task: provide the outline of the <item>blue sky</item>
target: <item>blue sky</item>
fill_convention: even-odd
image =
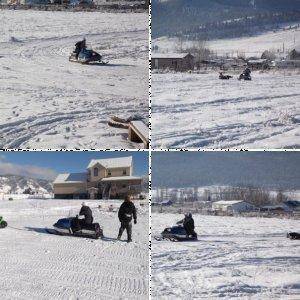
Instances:
[[[19,151],[15,152],[0,152],[0,174],[8,174],[23,175],[40,178],[51,179],[56,176],[57,173],[64,172],[81,172],[85,170],[88,163],[91,159],[98,159],[116,157],[129,156],[133,156],[134,171],[134,175],[143,175],[148,174],[148,152],[143,152],[129,151],[125,152],[107,151],[105,152],[95,151],[61,152],[49,152],[45,151],[41,152],[32,152]]]

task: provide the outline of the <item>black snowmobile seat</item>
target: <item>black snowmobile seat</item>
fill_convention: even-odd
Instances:
[[[287,234],[287,238],[294,240],[299,240],[300,238],[300,233],[296,232],[291,232]]]

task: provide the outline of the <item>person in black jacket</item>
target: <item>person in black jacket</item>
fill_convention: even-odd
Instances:
[[[83,202],[82,205],[81,209],[79,213],[80,216],[84,216],[84,219],[82,223],[83,225],[87,224],[85,225],[90,225],[94,222],[93,221],[92,211],[89,206],[87,206],[86,202]]]
[[[82,41],[78,41],[75,45],[76,60],[77,58],[78,60],[79,53],[86,48],[86,41],[85,37]]]
[[[121,205],[118,212],[118,217],[121,224],[119,231],[118,238],[116,239],[120,240],[123,233],[126,228],[127,234],[127,242],[131,242],[132,240],[132,219],[134,220],[134,224],[137,224],[137,217],[136,210],[135,206],[131,200],[131,196],[127,195],[124,201]]]
[[[187,213],[184,218],[180,221],[177,222],[177,224],[183,224],[183,226],[186,232],[187,236],[187,237],[192,236],[192,237],[196,237],[197,235],[194,230],[195,228],[194,224],[194,220],[191,213]]]

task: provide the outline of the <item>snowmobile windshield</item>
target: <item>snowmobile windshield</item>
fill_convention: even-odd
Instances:
[[[92,50],[84,49],[82,50],[80,51],[82,52],[80,52],[78,57],[81,59],[91,59],[93,55],[93,51]]]
[[[172,234],[181,235],[186,235],[186,233],[185,229],[181,226],[174,226],[174,227],[166,229],[165,231],[168,233]]]
[[[56,224],[54,224],[58,227],[63,228],[70,228],[71,226],[71,219],[67,218],[62,219],[58,220]]]

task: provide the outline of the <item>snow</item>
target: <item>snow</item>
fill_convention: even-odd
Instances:
[[[223,217],[194,215],[199,242],[183,242],[157,241],[152,238],[152,297],[156,299],[215,299],[221,297],[225,299],[299,299],[300,295],[299,279],[300,265],[300,259],[299,255],[300,243],[297,239],[292,241],[286,238],[286,232],[291,231],[298,231],[299,220]],[[158,235],[164,228],[172,225],[182,217],[181,215],[152,213],[152,235]]]
[[[187,53],[156,53],[154,52],[151,57],[154,59],[159,58],[184,58],[189,54]]]
[[[109,177],[101,179],[102,182],[111,181],[118,181],[131,180],[135,180],[142,179],[141,177],[124,175],[125,176],[119,176]]]
[[[106,239],[99,240],[51,235],[45,232],[45,227],[50,227],[60,218],[78,214],[82,200],[45,200],[22,199],[14,201],[0,201],[0,213],[8,223],[9,227],[1,230],[0,248],[1,252],[2,279],[0,285],[0,299],[122,299],[148,299],[148,212],[147,205],[142,208],[137,204],[139,209],[137,225],[133,225],[133,242],[129,244],[123,241],[114,241],[118,233],[119,222],[115,211],[109,213],[108,208],[111,203],[117,209],[121,201],[86,201],[92,207],[95,221],[98,221],[103,228]],[[99,203],[103,204],[101,211],[96,208]],[[126,233],[122,238],[126,239]]]
[[[47,194],[52,192],[52,187],[50,182],[46,180],[39,180],[32,178],[30,178],[25,176],[9,175],[0,175],[0,197],[2,193],[3,194],[15,194],[13,193],[19,194],[23,194],[23,193],[26,189],[30,189],[36,193],[43,194]]]
[[[141,134],[146,138],[149,136],[149,131],[147,126],[145,126],[145,124],[140,121],[131,121],[130,124],[134,126],[139,132]]]
[[[148,115],[148,13],[61,12],[1,10],[0,46],[0,96],[1,106],[0,127],[0,147],[45,148],[78,148],[82,149],[105,148],[134,148],[140,145],[126,140],[127,130],[109,127],[107,123],[111,115],[127,118],[135,116],[142,117],[147,123]],[[102,54],[105,60],[109,60],[109,64],[104,66],[78,64],[69,62],[68,57],[75,43],[84,37],[92,48]]]
[[[152,147],[171,148],[260,148],[268,149],[277,148],[290,148],[299,147],[299,138],[300,132],[299,128],[300,104],[299,100],[300,80],[300,71],[286,71],[252,72],[252,81],[237,81],[238,73],[228,72],[235,77],[229,80],[219,80],[217,71],[203,71],[199,74],[191,73],[168,73],[162,74],[152,73]]]
[[[286,53],[300,46],[300,27],[297,28],[298,24],[294,23],[290,23],[291,29],[287,26],[284,26],[279,30],[267,32],[263,32],[251,37],[234,38],[230,39],[222,39],[207,41],[204,45],[218,55],[222,56],[223,55],[237,56],[237,54],[244,54],[247,56],[255,56],[260,57],[265,50],[273,50]],[[152,46],[158,46],[160,52],[172,52],[182,43],[176,38],[160,37],[152,41]],[[189,47],[195,44],[193,41],[183,42],[183,47]]]
[[[242,200],[222,200],[214,202],[214,204],[227,205],[232,205],[241,203],[245,202]]]
[[[59,174],[54,181],[54,183],[71,183],[86,182],[87,178],[87,173],[62,173],[64,174]]]
[[[152,77],[152,134],[152,147],[171,148],[250,148],[254,149],[291,148],[299,147],[299,134],[300,106],[299,102],[300,78],[299,69],[287,71],[252,72],[253,82],[236,81],[239,72],[228,72],[235,78],[223,81],[219,80],[217,71],[200,71],[200,74],[178,74],[172,73],[160,74],[153,72]],[[259,58],[265,50],[274,50],[280,56],[286,57],[287,53],[300,45],[300,29],[297,24],[283,24],[280,30],[262,33],[255,36],[231,39],[223,39],[205,42],[205,46],[220,56],[226,55],[235,57],[239,54],[243,54],[247,57],[255,56]],[[177,38],[162,37],[152,40],[152,46],[158,46],[158,51],[166,55],[177,50],[180,44]],[[183,49],[194,45],[193,41],[183,42]],[[152,56],[159,55],[154,51]]]
[[[122,168],[131,167],[132,165],[132,156],[127,156],[129,157],[124,157],[105,159],[92,159],[89,164],[87,168],[91,168],[92,167],[96,164],[98,163],[107,169],[112,168]]]

